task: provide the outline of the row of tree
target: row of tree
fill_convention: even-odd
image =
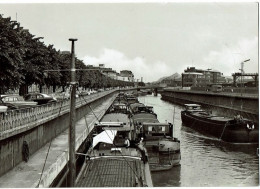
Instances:
[[[20,26],[20,22],[12,21],[10,17],[4,18],[0,13],[0,95],[11,89],[18,89],[22,95],[28,92],[28,86],[34,84],[38,85],[41,90],[42,85],[48,87],[53,86],[54,92],[57,87],[65,88],[70,80],[70,72],[69,72],[71,60],[71,54],[63,54],[55,49],[52,45],[46,45],[40,41],[41,37],[36,37],[27,30]],[[87,70],[89,67],[84,64],[83,61],[76,58],[75,62],[76,64],[76,69],[82,70],[76,72],[76,77],[80,87],[89,88],[97,88],[122,86],[133,86],[133,83],[124,81],[115,80],[105,76],[98,69],[96,70],[91,69]],[[47,70],[57,70],[55,71],[45,71]]]

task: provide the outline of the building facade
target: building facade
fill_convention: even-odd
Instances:
[[[120,71],[120,76],[125,79],[127,79],[123,81],[126,81],[134,82],[134,76],[132,72],[133,71],[127,70],[124,70]]]
[[[131,82],[134,82],[134,76],[132,72],[133,71],[127,70],[123,70],[119,72],[121,73],[118,73],[114,70],[111,68],[107,68],[106,69],[105,64],[99,64],[99,66],[97,67],[91,66],[93,65],[88,65],[89,68],[96,68],[101,71],[100,72],[108,77],[109,77],[116,80]]]
[[[104,68],[103,70],[102,68],[102,73],[108,77],[109,77],[113,79],[117,80],[117,75],[118,73],[114,70],[111,69],[113,68]]]
[[[194,67],[188,67],[182,74],[182,86],[185,87],[204,87],[211,84],[220,84],[224,82],[225,80],[223,76],[222,77],[222,73],[216,70],[207,69],[205,70],[201,69],[197,69]]]

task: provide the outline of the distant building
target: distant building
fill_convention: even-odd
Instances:
[[[170,78],[165,78],[167,79],[163,79],[160,83],[165,84],[169,87],[174,87],[181,86],[182,80],[181,78],[172,78],[174,79]]]
[[[118,72],[117,76],[117,80],[124,81],[128,81],[128,77],[126,76],[121,76]]]
[[[225,82],[225,78],[222,75],[222,73],[216,70],[207,69],[205,70],[201,69],[197,69],[194,67],[188,67],[182,74],[182,86],[185,87],[199,87],[206,86],[212,84],[219,84]]]
[[[106,68],[102,70],[102,73],[107,76],[113,79],[117,79],[117,75],[118,73],[114,70],[111,69],[113,68]]]
[[[104,67],[105,69],[105,65],[103,64],[99,64],[99,68],[103,69]]]
[[[94,69],[96,68],[99,69],[102,74],[106,75],[106,76],[116,80],[127,81],[134,82],[134,76],[132,72],[133,71],[127,70],[123,70],[119,72],[121,73],[118,73],[114,70],[111,68],[105,68],[105,64],[99,64],[99,66],[97,67],[92,66],[94,65],[89,65],[86,67]]]
[[[123,79],[124,78],[126,79],[123,81],[127,81],[134,82],[134,76],[132,72],[133,71],[127,70],[122,70],[121,72],[120,70],[120,75]]]

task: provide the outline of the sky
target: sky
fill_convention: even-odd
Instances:
[[[78,40],[75,44],[76,57],[83,60],[86,65],[92,65],[105,64],[105,67],[110,67],[117,71],[124,70],[131,70],[136,78],[140,80],[142,76],[144,82],[151,82],[165,76],[169,76],[177,72],[181,75],[187,67],[195,67],[201,69],[211,69],[220,71],[223,75],[228,76],[235,72],[240,72],[241,62],[247,59],[251,61],[244,63],[244,72],[249,73],[258,73],[258,4],[254,2],[200,2],[190,3],[173,2],[163,3],[159,2],[153,3],[54,3],[35,4],[25,3],[20,4],[16,3],[7,4],[0,1],[0,14],[13,20],[17,20],[22,26],[38,37],[44,37],[43,42],[47,45],[52,43],[57,50],[70,51],[71,45],[68,38],[77,38]]]

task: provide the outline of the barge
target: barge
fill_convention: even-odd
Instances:
[[[146,106],[140,103],[136,103],[129,106],[132,113],[131,118],[135,127],[137,134],[138,138],[142,138],[144,142],[144,146],[148,149],[149,163],[152,171],[162,171],[171,169],[172,167],[180,164],[181,155],[180,152],[180,142],[177,138],[173,137],[173,125],[170,123],[160,123],[157,118],[157,115],[153,111],[152,106]]]
[[[201,106],[197,104],[185,104],[185,110],[181,112],[181,119],[185,126],[190,127],[203,133],[211,135],[218,138],[220,140],[231,143],[259,143],[259,126],[252,121],[245,119],[238,115],[233,118],[218,116],[209,113],[201,109]]]
[[[77,184],[76,187],[151,187],[153,186],[150,169],[150,166],[147,160],[148,156],[146,149],[135,142],[135,132],[134,127],[130,122],[127,110],[126,105],[115,102],[99,123],[95,124],[92,145],[87,154],[80,154],[84,155],[86,160],[77,180]]]

